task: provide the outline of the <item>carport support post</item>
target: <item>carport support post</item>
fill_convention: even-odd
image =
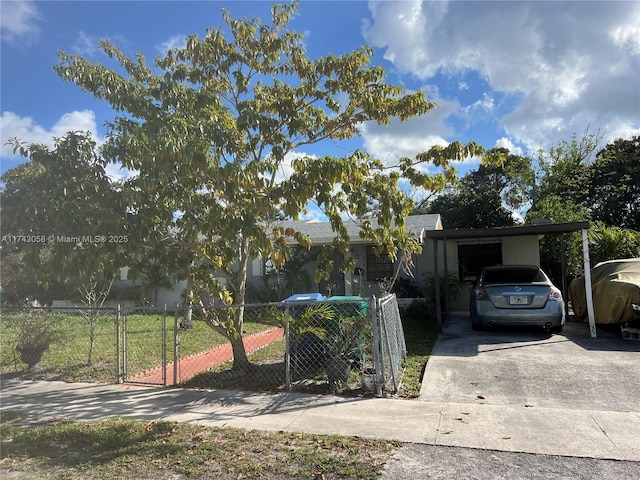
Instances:
[[[440,282],[438,266],[438,240],[434,238],[434,269],[435,291],[436,315],[438,330],[439,334],[443,332],[442,311],[440,299]]]
[[[562,291],[562,295],[565,302],[565,316],[568,317],[568,290],[566,270],[566,262],[565,247],[564,234],[560,233],[560,238],[561,264]]]
[[[582,229],[582,236],[585,277],[585,288],[587,308],[589,326],[590,328],[590,333],[592,338],[596,338],[597,334],[596,333],[595,317],[593,305],[592,285],[591,281],[589,251],[588,242],[587,229]]]

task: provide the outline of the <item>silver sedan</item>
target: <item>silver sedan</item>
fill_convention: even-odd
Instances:
[[[502,265],[485,267],[479,276],[470,296],[470,311],[473,330],[479,330],[493,325],[540,326],[551,332],[557,333],[561,332],[565,322],[564,303],[561,292],[539,267],[531,265]]]

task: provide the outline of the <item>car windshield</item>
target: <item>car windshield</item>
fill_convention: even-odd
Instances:
[[[517,268],[510,268],[490,269],[485,271],[484,278],[484,283],[487,284],[510,283],[517,283],[522,284],[526,283],[545,282],[546,278],[539,268],[533,268],[519,267]]]

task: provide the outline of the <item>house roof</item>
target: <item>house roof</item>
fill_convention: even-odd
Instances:
[[[284,228],[292,228],[309,237],[314,245],[319,245],[331,243],[336,236],[332,230],[330,222],[305,222],[284,221],[280,222],[276,222],[274,226],[280,226]],[[412,233],[422,241],[424,240],[425,232],[440,230],[443,228],[440,216],[439,214],[425,214],[406,217],[405,226],[406,231]],[[355,221],[349,220],[344,222],[350,239],[352,244],[366,244],[371,242],[360,238],[360,227]],[[378,226],[377,222],[374,218],[373,223],[374,229]]]

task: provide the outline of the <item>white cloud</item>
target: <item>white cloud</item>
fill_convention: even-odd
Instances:
[[[11,42],[20,40],[28,44],[36,39],[40,31],[39,24],[42,20],[41,15],[34,1],[2,1],[0,4],[0,37],[4,40]]]
[[[78,37],[70,49],[75,53],[87,57],[95,55],[98,50],[99,41],[99,37],[87,33],[81,30],[78,34]]]
[[[615,44],[620,47],[628,49],[631,53],[636,55],[640,54],[640,25],[638,22],[640,14],[637,14],[633,23],[623,25],[619,25],[613,28],[611,35]]]
[[[509,113],[497,119],[508,135],[516,141],[527,145],[552,144],[584,131],[586,127],[601,128],[612,138],[640,127],[640,86],[640,27],[638,23],[638,2],[431,2],[414,0],[399,2],[369,2],[371,19],[364,22],[363,35],[371,45],[383,49],[384,55],[399,70],[427,81],[440,72],[455,78],[474,70],[492,89],[519,100]],[[476,106],[488,107],[486,101]]]
[[[453,130],[447,123],[448,118],[458,110],[460,106],[455,102],[438,99],[436,89],[428,87],[428,97],[437,103],[437,107],[425,115],[411,118],[404,123],[397,119],[393,119],[389,125],[377,125],[374,121],[363,124],[361,130],[364,146],[367,152],[373,156],[389,163],[394,163],[400,158],[405,157],[414,158],[417,154],[426,150],[435,145],[446,145],[450,142],[445,139],[453,134]]]
[[[35,123],[31,117],[21,117],[13,112],[3,112],[0,118],[1,145],[0,156],[9,168],[17,165],[26,161],[23,157],[13,153],[12,146],[6,144],[10,138],[16,138],[23,143],[34,143],[46,145],[52,149],[54,145],[54,138],[60,138],[70,131],[88,131],[99,147],[104,141],[97,133],[97,127],[94,112],[89,110],[75,111],[65,114],[49,129]],[[120,168],[120,164],[109,164],[106,168],[107,175],[114,180],[121,179],[132,176],[135,172]]]
[[[101,36],[87,33],[86,31],[80,30],[77,38],[71,47],[71,51],[76,54],[86,57],[93,57],[101,51],[100,46],[100,41],[104,39],[112,43],[118,47],[122,48],[129,45],[129,41],[123,35]]]
[[[187,37],[186,35],[174,35],[165,41],[161,43],[155,47],[161,54],[166,54],[170,50],[176,48],[181,49],[186,47],[186,43]]]
[[[99,141],[95,117],[94,113],[88,109],[83,111],[76,111],[65,114],[49,129],[35,123],[33,119],[29,117],[21,117],[13,112],[3,112],[0,118],[1,144],[1,154],[2,158],[16,158],[12,151],[11,147],[6,144],[9,138],[16,137],[21,141],[27,143],[36,143],[53,146],[53,137],[60,138],[69,131],[87,131],[91,132],[92,136]]]
[[[476,111],[482,112],[483,114],[490,113],[495,110],[496,105],[494,99],[492,95],[484,93],[482,99],[477,101],[470,105],[461,109],[465,113],[470,113]]]
[[[522,155],[523,151],[521,147],[517,146],[513,143],[511,139],[503,137],[496,141],[495,146],[497,148],[505,148],[513,154],[518,155]]]

